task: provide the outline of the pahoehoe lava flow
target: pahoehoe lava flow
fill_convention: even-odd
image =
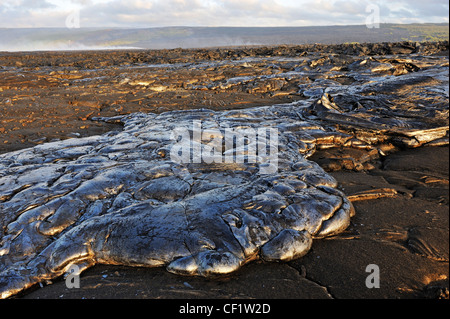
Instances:
[[[0,155],[0,297],[8,298],[38,283],[62,276],[73,263],[84,270],[96,264],[107,264],[154,267],[165,266],[168,271],[183,275],[215,276],[232,272],[248,262],[260,258],[266,261],[286,261],[301,257],[309,251],[314,240],[339,234],[347,228],[355,212],[351,203],[338,187],[337,183],[320,165],[309,159],[319,149],[337,149],[360,150],[365,154],[384,153],[386,144],[407,147],[448,144],[448,58],[416,55],[416,59],[359,57],[341,67],[335,67],[331,57],[309,61],[308,67],[275,76],[258,77],[257,82],[270,81],[282,77],[285,81],[307,77],[318,79],[298,86],[305,99],[293,102],[238,110],[222,110],[201,109],[170,111],[161,114],[137,113],[111,118],[96,118],[95,121],[122,122],[123,130],[95,136],[58,141]],[[173,133],[183,129],[192,137],[195,121],[205,129],[197,149],[204,150],[229,129],[245,141],[248,130],[277,129],[276,171],[261,173],[271,162],[261,156],[254,161],[249,160],[252,143],[221,150],[247,159],[242,161],[200,163],[174,161],[170,151],[181,143]],[[341,157],[331,164],[356,169],[364,169],[365,158]],[[234,78],[225,82],[211,83],[209,89],[242,86],[256,79]],[[416,93],[424,102],[413,105],[400,103],[402,95]],[[327,79],[317,77],[323,70],[317,70],[318,64],[330,73]],[[268,138],[257,142],[268,144]]]

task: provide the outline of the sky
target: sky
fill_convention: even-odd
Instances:
[[[369,15],[378,14],[380,23],[440,23],[449,21],[449,6],[447,0],[271,0],[107,0],[0,0],[0,28],[74,27],[110,27],[135,28],[177,26],[239,26],[243,27],[284,26],[364,25]]]

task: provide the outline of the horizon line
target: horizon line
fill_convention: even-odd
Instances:
[[[169,26],[145,26],[141,27],[137,26],[124,27],[110,26],[88,27],[72,28],[75,29],[147,29],[170,28],[262,28],[288,28],[329,27],[361,26],[365,26],[365,24],[336,24],[334,25],[314,25],[292,26],[284,25],[286,26],[224,26],[191,26],[187,25]],[[445,25],[445,24],[449,25],[449,22],[424,22],[402,23],[398,23],[387,22],[383,23],[380,23],[380,25]],[[60,26],[62,27],[0,27],[0,29],[72,29],[66,27]]]

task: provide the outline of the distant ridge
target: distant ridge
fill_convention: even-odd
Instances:
[[[0,51],[69,50],[107,49],[122,48],[151,49],[197,48],[235,46],[286,45],[321,43],[326,44],[353,43],[415,41],[419,42],[449,40],[449,23],[440,24],[381,24],[379,28],[369,29],[365,25],[337,26],[285,27],[174,27],[131,29],[117,28],[80,28],[76,29],[60,28],[0,28]]]

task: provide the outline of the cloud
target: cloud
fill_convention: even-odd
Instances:
[[[57,7],[55,5],[45,0],[40,1],[38,0],[9,0],[7,1],[0,1],[0,7],[2,12],[15,12],[20,11],[25,12],[29,12],[37,10],[43,10]]]
[[[367,16],[366,9],[369,4],[375,4],[379,6],[381,14],[381,22],[395,23],[400,22],[448,22],[449,7],[447,1],[439,0],[398,0],[394,1],[380,0],[127,0],[17,0],[0,0],[0,27],[64,27],[66,18],[75,10],[80,10],[80,27],[150,27],[173,26],[291,26],[364,24]]]

